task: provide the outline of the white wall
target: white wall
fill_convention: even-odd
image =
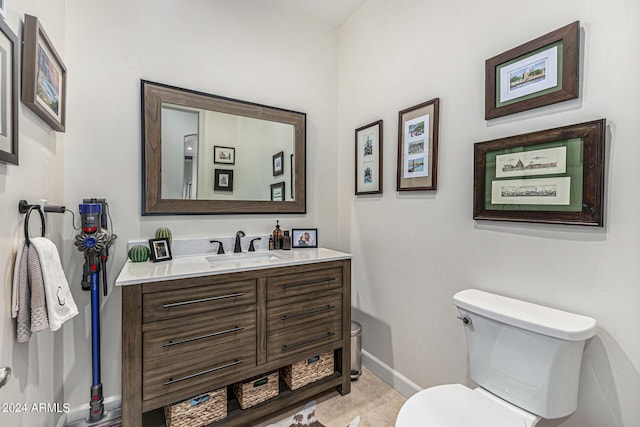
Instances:
[[[66,0],[67,65],[69,70],[67,125],[64,148],[66,168],[64,172],[65,202],[76,210],[83,197],[100,196],[109,199],[114,226],[118,239],[108,272],[113,281],[126,259],[125,243],[129,240],[152,237],[157,226],[170,226],[174,238],[228,236],[241,229],[250,235],[272,232],[277,218],[285,229],[312,226],[324,230],[322,245],[337,247],[338,236],[333,232],[337,227],[337,177],[335,170],[337,151],[337,96],[336,29],[289,12],[272,1],[232,1],[189,0],[180,2],[149,0],[126,1]],[[167,216],[140,217],[141,172],[140,79],[148,80],[307,113],[308,202],[306,215]],[[88,333],[88,295],[78,290],[83,258],[71,249],[65,262],[68,278],[74,282],[76,300],[82,312],[72,323],[73,334],[65,338],[64,356],[65,399],[74,406],[87,402],[90,383],[90,347]],[[116,288],[103,302],[103,382],[105,396],[120,395],[121,319],[121,293]],[[72,248],[73,230],[68,229],[63,245]]]
[[[599,2],[541,0],[530,6],[497,0],[479,2],[456,0],[444,2],[369,0],[339,31],[340,236],[342,246],[349,246],[354,256],[353,283],[354,319],[363,322],[364,349],[421,387],[460,381],[468,383],[465,336],[452,303],[452,294],[464,288],[479,288],[591,316],[598,320],[598,335],[587,343],[584,355],[578,411],[568,419],[541,422],[540,426],[584,427],[631,427],[640,425],[640,410],[636,404],[640,393],[639,288],[640,259],[637,185],[640,173],[636,165],[640,152],[637,136],[639,79],[629,78],[629,73],[640,68],[637,41],[640,37],[640,4],[635,0]],[[605,228],[595,228],[473,221],[472,217],[473,143],[491,139],[598,119],[607,118]],[[491,121],[484,121],[484,60],[576,20],[581,20],[581,91],[579,99]],[[398,111],[438,96],[441,100],[438,192],[400,193],[395,191]],[[354,129],[378,119],[384,119],[384,195],[354,197]]]
[[[287,195],[290,189],[290,156],[293,151],[294,139],[294,129],[293,125],[209,111],[204,113],[199,152],[201,158],[199,174],[201,183],[198,198],[222,200],[270,200],[270,185],[274,183],[284,181]],[[215,169],[233,170],[233,192],[218,190],[214,190],[215,176]],[[234,148],[234,164],[215,163],[214,150],[216,146],[229,147]],[[273,154],[283,151],[283,175],[273,176]]]
[[[53,425],[59,414],[49,413],[35,413],[30,411],[32,403],[63,403],[63,349],[62,338],[67,332],[66,328],[57,333],[41,332],[33,336],[29,342],[20,344],[15,341],[15,323],[11,317],[11,288],[14,259],[19,244],[23,239],[23,227],[24,215],[19,214],[17,207],[21,198],[35,204],[41,199],[48,199],[50,204],[64,204],[63,183],[64,161],[63,150],[64,134],[54,132],[32,111],[19,102],[19,166],[0,163],[0,269],[1,291],[0,302],[0,366],[9,366],[14,370],[11,379],[0,391],[0,402],[27,404],[28,414],[0,412],[0,424],[8,426],[36,426]],[[45,2],[34,0],[6,1],[7,11],[6,23],[21,41],[25,13],[36,16],[60,55],[64,58],[65,49],[64,0],[58,0]],[[71,217],[58,214],[47,214],[47,236],[61,247],[64,222],[71,222]],[[40,235],[39,218],[31,216],[31,235]],[[22,55],[21,45],[17,47]]]

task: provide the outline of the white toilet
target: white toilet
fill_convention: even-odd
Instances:
[[[395,427],[533,427],[542,419],[552,419],[566,416],[576,411],[581,360],[585,341],[595,334],[596,321],[591,318],[477,290],[470,289],[456,293],[454,300],[465,328],[468,346],[471,378],[481,386],[473,390],[461,384],[442,385],[423,390],[408,399],[399,412]]]

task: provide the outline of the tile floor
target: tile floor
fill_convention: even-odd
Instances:
[[[327,427],[346,427],[356,416],[360,417],[359,427],[393,427],[398,413],[406,398],[364,367],[363,373],[358,380],[352,382],[351,393],[343,397],[337,392],[333,392],[317,397],[316,418]],[[253,427],[264,427],[295,414],[299,408],[283,413],[253,425]]]

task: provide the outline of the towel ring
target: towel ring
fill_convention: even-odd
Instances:
[[[29,208],[27,212],[25,217],[24,228],[25,241],[28,247],[30,245],[29,232],[29,219],[30,215],[33,210],[37,210],[40,216],[41,222],[41,233],[43,238],[45,235],[45,219],[44,214],[40,207],[41,206],[34,205]]]

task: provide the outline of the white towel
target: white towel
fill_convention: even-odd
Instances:
[[[45,291],[49,324],[51,332],[59,329],[63,323],[78,314],[78,310],[70,291],[68,283],[61,264],[59,255],[55,244],[45,237],[36,237],[30,239],[31,245],[37,252],[40,259]]]
[[[28,250],[27,262],[28,276],[28,280],[31,296],[30,300],[31,320],[31,332],[38,332],[42,330],[49,329],[48,314],[46,299],[46,295],[44,283],[44,277],[42,271],[42,267],[38,253],[32,245]]]

